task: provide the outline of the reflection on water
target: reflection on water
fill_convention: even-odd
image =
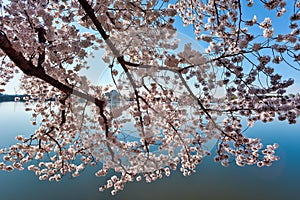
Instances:
[[[226,169],[218,164],[214,163],[212,157],[206,157],[197,169],[197,173],[190,177],[183,177],[179,172],[174,172],[171,177],[162,179],[150,184],[142,183],[132,183],[125,186],[125,190],[121,192],[115,197],[111,197],[108,191],[102,193],[98,192],[98,187],[106,181],[105,178],[98,178],[94,176],[95,168],[87,168],[78,178],[71,178],[71,176],[67,176],[59,183],[54,183],[46,181],[39,181],[37,177],[31,172],[24,171],[22,172],[14,171],[10,173],[6,172],[0,171],[0,199],[7,200],[14,200],[18,199],[27,200],[48,200],[52,199],[61,200],[69,199],[76,200],[85,200],[120,199],[124,200],[128,199],[132,200],[177,199],[195,199],[214,200],[218,199],[227,200],[248,200],[252,199],[261,200],[284,200],[300,199],[300,158],[300,147],[299,143],[300,139],[300,124],[292,125],[280,122],[270,124],[258,124],[248,131],[248,135],[252,137],[258,136],[263,138],[263,143],[271,143],[276,142],[280,144],[278,155],[282,158],[279,162],[274,163],[270,168],[238,167],[233,164]],[[30,114],[23,111],[23,103],[7,102],[9,103],[0,103],[0,148],[14,143],[14,137],[18,134],[30,135],[34,129],[30,124]]]

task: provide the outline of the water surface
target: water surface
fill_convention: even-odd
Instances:
[[[98,178],[94,176],[95,168],[89,168],[76,178],[66,177],[60,182],[39,181],[37,177],[31,172],[26,171],[20,172],[19,171],[7,172],[0,171],[0,200],[15,200],[19,199],[26,200],[63,200],[67,199],[78,200],[108,200],[112,199],[129,200],[140,200],[183,199],[192,200],[196,199],[211,200],[249,200],[253,199],[260,200],[295,200],[300,199],[300,131],[300,121],[295,125],[289,125],[285,122],[277,122],[269,124],[258,123],[246,133],[252,137],[260,136],[265,144],[277,142],[281,145],[277,154],[282,158],[277,162],[268,168],[258,168],[253,166],[241,168],[233,164],[225,168],[213,162],[213,157],[207,157],[203,160],[202,164],[197,167],[197,173],[189,177],[184,177],[178,172],[173,172],[169,178],[164,178],[155,182],[150,184],[144,183],[131,183],[126,185],[124,190],[114,197],[109,194],[109,191],[103,192],[98,192],[98,188],[107,180],[104,178]],[[34,129],[30,123],[30,114],[24,111],[24,104],[11,102],[0,103],[0,148],[15,143],[14,137],[18,134],[24,134],[29,135]]]

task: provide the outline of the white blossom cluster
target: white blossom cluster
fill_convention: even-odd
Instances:
[[[106,176],[110,171],[114,173],[99,190],[111,189],[112,196],[124,189],[125,183],[144,180],[149,183],[171,174],[171,170],[180,170],[184,176],[191,175],[205,155],[210,155],[207,145],[212,139],[217,141],[216,161],[227,167],[233,161],[240,166],[250,165],[269,166],[280,158],[274,152],[280,146],[276,143],[264,147],[260,138],[251,138],[242,130],[254,126],[257,121],[271,122],[277,119],[294,125],[300,112],[300,94],[287,94],[286,90],[294,83],[294,79],[286,79],[276,71],[278,67],[284,67],[288,70],[300,71],[299,36],[300,0],[293,0],[294,9],[287,9],[287,3],[283,0],[249,1],[235,0],[178,0],[174,4],[168,1],[143,0],[67,0],[63,1],[47,0],[36,1],[30,0],[11,1],[6,3],[0,0],[0,92],[4,92],[6,84],[13,78],[14,74],[22,71],[21,87],[30,97],[25,98],[25,110],[31,113],[32,125],[36,127],[35,132],[16,136],[17,143],[9,147],[0,149],[0,170],[10,171],[27,169],[34,172],[40,180],[59,181],[68,174],[77,177],[89,165],[98,169],[95,176]],[[97,85],[78,73],[84,69],[90,69],[86,59],[96,49],[106,50],[101,59],[108,65],[98,67],[107,68],[115,85]],[[207,47],[203,53],[188,42],[180,49],[180,41],[176,37],[177,31],[174,24],[177,13],[185,26],[192,25],[196,38]],[[246,19],[243,14],[249,7],[257,7],[276,17],[291,15],[285,31],[278,32],[272,23],[272,17],[267,16],[263,19],[259,19],[255,16]],[[112,107],[106,94],[113,88],[118,89],[118,104]],[[224,95],[215,95],[220,89]],[[251,30],[256,27],[257,33]]]

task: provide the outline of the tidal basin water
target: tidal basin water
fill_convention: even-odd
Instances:
[[[252,200],[296,200],[300,199],[300,121],[298,117],[298,123],[294,125],[290,125],[286,122],[277,122],[266,124],[258,123],[252,128],[248,130],[247,135],[253,137],[259,136],[263,139],[263,143],[266,144],[277,142],[280,146],[277,152],[281,159],[268,168],[258,168],[253,166],[243,167],[238,167],[233,163],[229,167],[225,168],[213,161],[213,156],[205,158],[201,164],[197,167],[197,173],[189,177],[184,177],[178,172],[172,172],[170,177],[159,180],[149,184],[145,183],[138,183],[134,182],[126,185],[124,191],[120,192],[115,196],[111,196],[109,191],[99,193],[98,188],[107,180],[104,178],[98,178],[94,176],[95,169],[91,167],[82,172],[80,177],[74,178],[67,176],[60,182],[39,181],[37,177],[31,172],[25,170],[21,172],[17,171],[9,172],[0,171],[0,200],[64,200],[68,199],[73,200],[108,200],[112,199],[117,200],[180,200]],[[30,113],[24,112],[24,105],[21,103],[7,102],[9,103],[0,103],[0,147],[6,147],[15,142],[14,138],[18,134],[23,134],[30,135],[34,129],[30,124]],[[214,155],[214,149],[211,154]]]

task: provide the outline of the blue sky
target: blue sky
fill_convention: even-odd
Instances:
[[[263,20],[266,17],[271,17],[276,32],[278,33],[282,32],[283,33],[288,30],[289,20],[289,16],[293,8],[293,1],[287,1],[287,12],[283,17],[279,18],[275,18],[276,12],[270,12],[257,6],[252,7],[243,12],[243,16],[247,18],[252,19],[253,15],[257,15],[258,22]],[[104,51],[100,50],[95,52],[95,58],[88,58],[88,63],[91,67],[89,71],[84,71],[83,74],[87,76],[93,83],[100,84],[113,84],[107,64],[103,62],[101,58]],[[300,92],[300,72],[293,69],[285,65],[278,65],[275,69],[278,73],[282,75],[284,79],[292,78],[295,80],[295,84],[289,88],[288,92],[291,93]],[[183,27],[179,18],[176,18],[176,27],[179,33],[179,38],[183,38],[183,40],[194,43],[193,46],[197,48],[202,48],[204,44],[200,42],[193,39],[194,37],[193,30],[191,26]],[[21,74],[16,74],[14,79],[10,81],[6,87],[6,93],[11,94],[18,93],[22,92],[19,89],[19,83],[18,79],[21,77]],[[258,28],[253,31],[262,32]]]

